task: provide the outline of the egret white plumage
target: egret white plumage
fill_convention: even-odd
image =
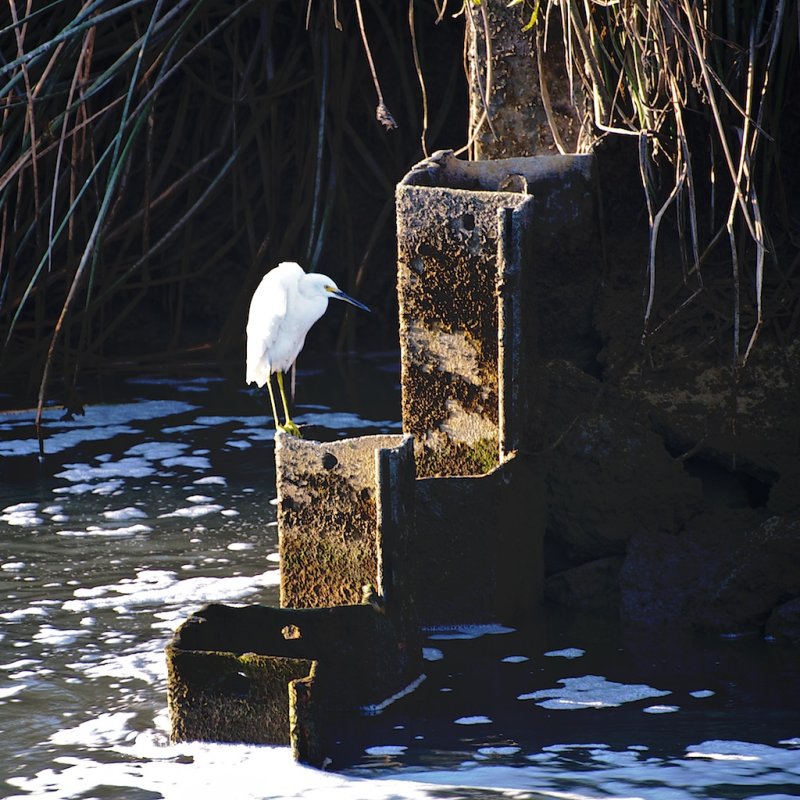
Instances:
[[[284,387],[283,373],[292,366],[304,345],[307,333],[313,325],[326,311],[330,298],[342,300],[369,312],[366,306],[340,290],[331,278],[317,273],[307,273],[296,262],[282,262],[264,276],[252,297],[246,330],[247,336],[246,382],[268,387],[276,429],[297,436],[301,435],[298,426],[291,420]],[[272,373],[276,375],[283,405],[285,423],[280,425],[271,382]]]

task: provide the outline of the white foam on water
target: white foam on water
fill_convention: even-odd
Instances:
[[[294,418],[298,424],[321,426],[334,431],[347,430],[354,430],[366,428],[375,428],[387,430],[396,430],[402,428],[402,423],[395,420],[383,420],[379,421],[365,419],[355,414],[348,412],[329,411],[325,412],[316,412],[306,411],[301,415]],[[302,406],[308,409],[309,406]]]
[[[429,661],[436,661],[444,659],[444,654],[440,649],[431,647],[423,647],[422,650],[423,659]]]
[[[205,476],[194,480],[193,483],[198,485],[213,484],[220,485],[224,486],[227,485],[227,481],[225,477],[216,475],[209,476]]]
[[[150,649],[138,649],[132,652],[124,653],[114,653],[98,663],[72,665],[77,670],[82,672],[89,678],[110,677],[121,680],[128,680],[135,679],[151,685],[160,685],[165,683],[167,679],[167,671],[166,660],[164,656],[164,642],[159,641],[150,643]]]
[[[585,650],[573,647],[559,650],[554,650],[543,653],[545,657],[559,657],[569,659],[573,659],[581,657],[585,654]]]
[[[46,610],[37,606],[27,606],[29,607],[20,608],[13,611],[0,613],[0,618],[2,618],[12,622],[16,622],[27,617],[36,616],[46,616]]]
[[[371,746],[364,749],[365,753],[372,756],[393,756],[402,755],[407,750],[407,746],[397,745],[381,745],[377,746]]]
[[[106,440],[122,434],[140,434],[142,431],[129,425],[107,425],[96,428],[92,428],[72,430],[60,433],[48,433],[45,440],[45,453],[52,454],[62,452],[89,441]],[[38,456],[39,452],[38,442],[33,435],[31,438],[23,439],[0,441],[0,457],[7,456],[14,456],[21,457],[34,455]]]
[[[491,724],[492,720],[488,716],[480,715],[474,715],[472,716],[468,716],[460,717],[454,720],[454,724],[465,725]]]
[[[513,655],[502,658],[501,661],[503,663],[521,663],[526,662],[530,660],[528,656],[516,655]]]
[[[62,478],[73,483],[84,483],[96,480],[105,480],[111,478],[142,478],[154,475],[155,471],[150,461],[140,456],[123,457],[115,461],[107,461],[94,465],[83,463],[73,463],[65,465],[66,469],[56,474],[56,477]]]
[[[239,424],[248,427],[266,427],[272,425],[272,421],[271,417],[259,415],[253,416],[232,416],[210,415],[200,415],[195,418],[194,423],[200,425],[207,427],[213,427],[230,424]]]
[[[83,415],[67,420],[63,419],[63,410],[56,408],[45,409],[42,415],[45,438],[45,450],[47,454],[59,453],[89,441],[107,440],[122,434],[142,434],[140,429],[132,427],[131,423],[167,417],[193,410],[199,407],[182,401],[166,400],[141,400],[133,402],[107,405],[85,406]],[[26,456],[38,454],[39,445],[33,430],[36,412],[32,410],[17,415],[15,421],[17,426],[26,425],[31,427],[31,437],[24,439],[0,441],[0,456]]]
[[[109,536],[116,537],[127,537],[136,536],[152,532],[153,528],[147,525],[139,523],[130,526],[126,526],[109,529],[105,529],[102,533]]]
[[[507,746],[489,746],[479,747],[477,751],[478,754],[489,757],[494,756],[504,756],[513,755],[520,752],[521,748],[518,746],[513,746],[509,745]]]
[[[227,549],[233,551],[242,551],[254,549],[255,545],[249,542],[233,542],[227,545]]]
[[[53,492],[59,494],[66,494],[77,495],[90,493],[102,496],[112,495],[120,492],[125,482],[121,479],[112,479],[95,483],[76,483],[71,486],[59,487],[54,488]]]
[[[680,706],[670,705],[652,705],[654,706],[649,706],[642,709],[644,713],[656,714],[673,713],[680,710]]]
[[[528,767],[465,762],[462,769],[431,772],[413,770],[403,773],[402,780],[425,780],[446,786],[481,787],[514,795],[558,798],[562,800],[594,800],[602,796],[608,800],[691,800],[732,796],[753,798],[777,797],[768,791],[778,786],[787,791],[786,797],[798,797],[791,789],[800,786],[800,778],[797,774],[796,753],[765,746],[750,746],[762,749],[759,759],[707,761],[703,759],[662,759],[643,756],[641,752],[611,749],[608,745],[579,744],[575,745],[553,745],[526,757],[532,764]],[[736,795],[718,792],[719,787],[737,786]],[[751,753],[745,743],[739,743],[736,752]],[[768,790],[762,794],[752,791],[761,786]],[[788,767],[790,758],[794,758],[795,768]],[[471,796],[474,792],[464,791],[462,796]]]
[[[34,527],[42,524],[44,520],[32,509],[18,509],[0,515],[0,520],[5,521],[8,525],[23,527]],[[21,505],[29,505],[27,504],[18,504]],[[38,504],[34,504],[36,507]]]
[[[133,525],[108,528],[103,528],[99,526],[89,526],[84,530],[62,530],[56,531],[56,535],[75,538],[94,537],[128,538],[152,532],[152,527],[141,523],[137,523]]]
[[[105,712],[81,723],[76,727],[59,730],[49,737],[50,743],[58,745],[79,745],[92,748],[101,748],[121,742],[134,740],[135,733],[129,729],[128,723],[136,715],[132,712]]]
[[[190,446],[185,443],[166,441],[151,441],[149,442],[143,442],[132,446],[125,451],[125,455],[140,457],[150,461],[161,461],[165,459],[181,456]]]
[[[25,562],[21,561],[9,561],[0,565],[0,569],[7,572],[18,572],[23,570],[27,566]]]
[[[134,519],[138,519],[147,518],[148,514],[138,507],[128,506],[123,508],[103,511],[102,514],[106,519],[118,521],[124,521]]]
[[[585,750],[591,752],[600,751],[609,749],[609,745],[602,743],[591,743],[562,743],[549,745],[542,747],[542,753],[561,753],[570,752],[578,750]]]
[[[242,450],[250,449],[252,446],[251,442],[243,440],[229,440],[225,442],[226,447]]]
[[[211,463],[209,459],[204,456],[196,456],[182,456],[164,459],[160,462],[166,467],[175,467],[177,466],[186,467],[197,470],[207,470],[211,468]]]
[[[0,665],[0,670],[9,671],[9,672],[37,665],[42,662],[38,659],[22,658],[9,663]]]
[[[159,518],[179,517],[192,519],[208,515],[223,510],[224,506],[216,504],[199,504],[191,506],[179,508],[174,511],[163,513],[158,515]]]
[[[2,509],[2,514],[13,514],[23,512],[28,512],[37,510],[40,504],[36,502],[20,502],[8,506]]]
[[[129,579],[125,582],[90,588],[79,588],[74,591],[74,599],[65,601],[62,606],[64,610],[81,613],[100,608],[129,609],[145,606],[175,605],[196,607],[208,602],[222,602],[244,598],[266,587],[279,586],[279,570],[275,569],[250,577],[239,576],[216,578],[202,576],[179,579],[175,572],[163,570],[140,570],[135,579]]]
[[[716,692],[709,690],[696,690],[698,691],[693,691],[689,693],[691,697],[700,698],[705,698],[713,696]]]
[[[198,744],[168,745],[166,712],[158,712],[149,730],[141,708],[152,693],[163,704],[166,662],[162,651],[168,634],[195,608],[208,601],[237,601],[278,583],[277,569],[249,578],[180,579],[185,573],[154,570],[131,571],[128,578],[92,589],[79,589],[67,603],[58,602],[55,609],[31,606],[0,615],[4,622],[21,620],[39,633],[26,632],[27,639],[57,650],[60,640],[86,633],[73,648],[75,662],[66,666],[81,676],[65,678],[70,682],[116,682],[124,687],[105,715],[76,705],[67,727],[39,745],[48,758],[34,763],[46,768],[10,779],[18,797],[62,798],[148,796],[185,800],[215,800],[219,797],[319,800],[428,800],[437,794],[455,797],[481,794],[457,787],[484,787],[488,796],[539,796],[571,800],[641,798],[648,800],[691,800],[718,796],[730,786],[737,786],[737,796],[774,800],[800,796],[798,749],[800,737],[781,740],[782,748],[743,742],[707,742],[691,746],[683,757],[658,758],[631,745],[617,751],[606,745],[566,745],[526,755],[529,766],[501,765],[504,756],[514,757],[519,750],[492,737],[489,717],[461,717],[477,726],[458,733],[475,749],[463,768],[406,770],[390,775],[374,766],[373,778],[311,770],[293,762],[288,748]],[[86,464],[87,476],[55,489],[55,493],[115,495],[130,481],[116,456],[104,454]],[[14,682],[3,690],[9,703],[28,703],[28,677],[45,675],[45,659],[8,659],[4,674]],[[108,615],[84,616],[79,607],[139,612],[134,624],[153,636],[142,646],[108,626]],[[105,518],[108,528],[94,525],[80,531],[85,521],[69,523],[80,536],[128,535],[136,526],[110,527],[129,520]],[[6,582],[27,576],[27,561],[38,568],[36,556],[15,547],[3,560],[23,573],[6,575]],[[248,418],[236,435],[251,442],[272,436],[256,426],[272,424],[265,418],[258,424]],[[156,472],[166,467],[148,446],[125,453]],[[58,512],[33,504],[5,514],[28,512],[27,518],[45,517],[50,535]],[[221,476],[187,474],[186,483],[227,485]],[[160,453],[164,458],[201,457],[204,453],[181,447]],[[218,551],[229,540],[215,541],[213,520],[203,537]],[[60,433],[79,436],[78,423],[64,423]],[[86,650],[82,644],[116,642],[106,649]],[[104,427],[93,434],[98,440],[111,437],[113,428]],[[115,475],[98,476],[97,465],[106,465]],[[392,764],[405,752],[383,752]],[[65,623],[61,609],[80,614]],[[179,494],[162,511],[184,503]],[[203,570],[201,551],[192,567]],[[115,502],[120,509],[138,496]],[[122,551],[108,544],[112,559]],[[501,660],[512,663],[525,657],[508,656]],[[712,696],[705,690],[691,693],[694,697]],[[68,590],[64,583],[50,583],[60,591]],[[148,561],[172,566],[182,561]],[[376,748],[402,748],[377,742]],[[180,430],[196,430],[198,425],[180,426]],[[189,531],[194,523],[176,523]],[[276,563],[278,552],[265,557]],[[70,461],[89,458],[78,453]],[[46,449],[55,441],[52,431]],[[133,431],[126,423],[118,430]],[[648,721],[643,719],[637,738]]]
[[[275,435],[274,429],[269,428],[267,429],[249,429],[245,431],[234,431],[234,433],[246,435],[248,440],[232,440],[226,443],[235,446],[237,441],[250,447],[252,443],[259,443],[273,440]]]
[[[755,743],[738,740],[709,740],[698,744],[689,746],[685,755],[689,758],[708,758],[725,760],[727,758],[746,760],[759,760],[767,762],[787,762],[793,764],[798,784],[800,784],[800,762],[797,757],[797,752],[789,749],[784,749],[761,743]]]
[[[40,643],[52,646],[62,646],[71,644],[81,637],[89,633],[87,629],[60,629],[50,625],[42,625],[32,638]]]
[[[485,635],[499,635],[513,632],[517,629],[507,627],[497,624],[476,624],[474,625],[436,626],[426,627],[425,630],[429,639],[438,640],[475,639]]]
[[[187,614],[186,609],[175,608],[165,611],[155,612],[151,615],[160,620],[159,622],[153,622],[150,627],[156,630],[161,630],[174,631],[185,621]]]
[[[165,434],[180,433],[192,432],[202,430],[204,426],[195,424],[185,424],[183,425],[162,427],[161,432]]]
[[[545,708],[559,710],[577,710],[591,708],[608,708],[643,699],[668,695],[670,691],[659,690],[646,685],[634,684],[625,684],[609,681],[601,676],[588,675],[584,676],[560,679],[559,683],[563,684],[563,688],[544,689],[518,695],[519,700],[538,700],[537,705]]]
[[[289,747],[196,743],[168,745],[149,732],[131,737],[118,727],[127,721],[115,717],[106,720],[94,730],[90,727],[72,729],[72,736],[86,735],[95,739],[107,736],[112,749],[128,759],[109,763],[86,757],[61,757],[54,759],[57,767],[42,770],[31,778],[10,778],[11,785],[27,794],[16,797],[46,796],[52,800],[70,800],[94,795],[98,791],[109,797],[109,790],[116,790],[116,796],[125,797],[125,789],[173,800],[207,800],[235,796],[236,800],[378,800],[429,800],[434,784],[390,778],[369,779],[308,768],[294,762]],[[113,736],[127,736],[124,742],[114,743]]]

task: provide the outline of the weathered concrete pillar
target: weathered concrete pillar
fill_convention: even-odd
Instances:
[[[602,262],[591,156],[547,156],[476,162],[459,161],[450,151],[441,151],[414,167],[396,187],[403,430],[414,435],[419,476],[487,474],[513,451],[530,449],[541,437],[531,428],[529,407],[536,390],[536,359],[559,357],[593,359],[592,347],[591,302]],[[568,273],[569,289],[558,287]]]
[[[363,585],[373,584],[386,601],[387,613],[407,615],[410,609],[401,608],[405,595],[401,588],[405,573],[413,568],[406,555],[415,530],[414,462],[411,437],[402,435],[376,435],[323,443],[279,434],[276,438],[276,459],[279,545],[281,572],[281,606],[307,609],[361,602]]]
[[[415,437],[418,475],[481,475],[499,466],[501,433],[499,356],[498,255],[502,223],[524,227],[532,199],[521,193],[422,185],[416,183],[430,173],[412,173],[397,188],[398,291],[400,315],[402,410],[404,430]],[[436,170],[436,180],[448,171],[446,162]],[[524,237],[518,236],[519,246],[525,248]],[[518,289],[518,282],[507,285]]]

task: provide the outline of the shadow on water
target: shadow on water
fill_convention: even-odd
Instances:
[[[797,736],[800,717],[800,668],[790,652],[754,638],[728,640],[688,635],[625,631],[613,621],[576,616],[545,608],[544,619],[535,627],[489,633],[470,639],[470,631],[432,634],[426,642],[426,680],[409,701],[391,707],[380,716],[363,720],[363,739],[403,749],[394,754],[394,762],[416,767],[451,767],[455,753],[479,762],[500,757],[507,763],[528,764],[530,753],[567,743],[621,750],[636,745],[655,758],[682,757],[689,747],[711,739],[772,743]],[[342,757],[353,759],[349,766],[379,764],[381,760],[347,750],[344,741]],[[464,724],[464,716],[475,720]]]
[[[186,797],[217,797],[230,791],[230,775],[236,773],[238,797],[370,798],[631,797],[677,800],[699,797],[800,797],[800,679],[794,654],[754,638],[726,640],[622,629],[614,623],[546,610],[536,625],[523,629],[455,629],[430,632],[425,642],[425,681],[407,698],[343,731],[333,764],[342,774],[308,770],[293,763],[286,748],[191,744],[168,744],[163,647],[177,624],[206,602],[278,604],[272,429],[266,399],[230,380],[189,375],[117,377],[86,388],[84,395],[102,400],[69,422],[48,411],[48,460],[37,464],[31,412],[0,414],[0,755],[0,797]],[[344,362],[306,360],[298,377],[297,420],[321,439],[400,430],[397,354],[377,353]]]

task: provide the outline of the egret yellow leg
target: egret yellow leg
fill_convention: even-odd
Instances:
[[[271,383],[271,376],[268,376],[267,384],[269,392],[270,399],[274,420],[276,430],[280,429],[278,414],[274,397],[273,389]]]
[[[296,424],[291,420],[290,416],[284,387],[283,374],[280,370],[276,372],[278,384],[280,391],[284,410],[285,420],[285,424],[280,428],[285,431],[285,432],[298,437],[302,437],[300,430]]]

